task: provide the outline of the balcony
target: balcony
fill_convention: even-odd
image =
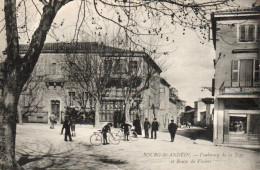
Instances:
[[[45,80],[45,82],[64,82],[64,78],[65,78],[63,74],[47,74]]]
[[[45,81],[46,87],[49,88],[49,86],[53,86],[55,90],[57,86],[61,87],[62,88],[64,87],[65,77],[63,74],[48,74],[47,76],[46,74]]]

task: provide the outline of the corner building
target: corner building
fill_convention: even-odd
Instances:
[[[257,7],[244,9],[221,11],[213,13],[211,17],[212,23],[212,33],[214,46],[216,53],[214,62],[215,72],[215,82],[213,87],[215,91],[214,100],[214,142],[217,144],[260,145],[260,84],[259,71],[260,57],[259,53],[260,47],[260,8],[258,5]]]

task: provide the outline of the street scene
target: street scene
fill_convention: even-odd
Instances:
[[[58,125],[53,129],[50,129],[48,125],[44,124],[39,125],[33,124],[26,124],[18,126],[17,137],[17,159],[20,164],[25,169],[43,168],[44,169],[174,169],[200,169],[205,170],[210,169],[214,170],[221,169],[236,169],[240,170],[251,169],[258,169],[260,164],[259,159],[259,149],[250,148],[246,149],[236,148],[232,147],[216,146],[206,139],[197,140],[189,135],[188,131],[191,129],[178,129],[174,143],[170,143],[170,133],[162,131],[158,133],[157,139],[147,139],[142,136],[138,136],[138,141],[126,141],[122,139],[119,144],[115,145],[112,144],[95,146],[90,144],[90,137],[96,130],[93,126],[85,125],[76,125],[76,137],[72,137],[73,141],[65,143],[63,140],[64,136],[60,134],[62,126]],[[203,133],[199,127],[191,127],[194,132]],[[119,129],[112,129],[113,132]]]
[[[255,0],[96,0],[2,0],[0,4],[0,153],[0,170],[39,169],[154,169],[158,170],[179,169],[205,170],[230,169],[253,170],[260,168],[260,2]]]

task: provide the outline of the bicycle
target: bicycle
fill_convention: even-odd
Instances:
[[[128,131],[125,136],[125,133],[124,135],[123,129],[119,129],[117,132],[113,132],[114,135],[115,133],[115,135],[120,137],[121,138],[125,138],[126,135],[128,135],[128,139],[132,140],[133,141],[137,141],[138,137],[137,133],[133,130]]]
[[[94,132],[90,137],[90,143],[93,145],[98,146],[102,144],[103,139],[103,135],[100,129],[98,132]],[[119,144],[121,139],[120,136],[117,135],[110,132],[109,131],[107,138],[110,143],[115,144]]]

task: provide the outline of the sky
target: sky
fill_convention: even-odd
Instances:
[[[213,60],[215,58],[215,54],[212,41],[205,40],[203,45],[200,40],[193,30],[186,29],[184,36],[183,33],[183,28],[177,26],[175,29],[174,34],[170,36],[174,38],[174,43],[173,43],[159,47],[161,51],[174,51],[166,55],[160,55],[160,61],[163,61],[163,72],[161,75],[170,85],[178,90],[178,94],[181,99],[187,102],[186,104],[194,108],[194,101],[198,100],[198,98],[206,97],[210,97],[211,93],[206,90],[202,91],[201,87],[211,87],[212,78],[214,77],[214,73]],[[75,23],[77,16],[77,10],[72,10],[80,5],[77,3],[73,4],[69,4],[62,8],[59,12],[54,21],[58,25],[63,24],[62,28],[53,28],[55,34],[60,41],[65,41],[72,38],[74,34],[74,29],[70,29]],[[31,29],[33,30],[38,26],[39,18],[34,11],[30,13],[31,20],[28,21],[33,24],[31,24]],[[3,31],[0,35],[0,51],[3,51],[5,48],[5,34]],[[255,0],[237,0],[236,2],[244,6],[251,6],[252,2],[255,2]],[[113,32],[113,29],[109,23],[105,31]],[[53,42],[54,40],[53,36],[48,36],[46,42]],[[96,37],[93,32],[90,34],[86,34],[85,37],[92,36]],[[2,9],[4,1],[0,1],[0,6]],[[0,14],[1,20],[3,17],[3,11],[1,11]],[[25,39],[20,42],[22,43],[26,43]],[[154,42],[155,46],[159,42]],[[0,25],[2,27],[3,22]],[[86,32],[88,28],[86,26]]]

